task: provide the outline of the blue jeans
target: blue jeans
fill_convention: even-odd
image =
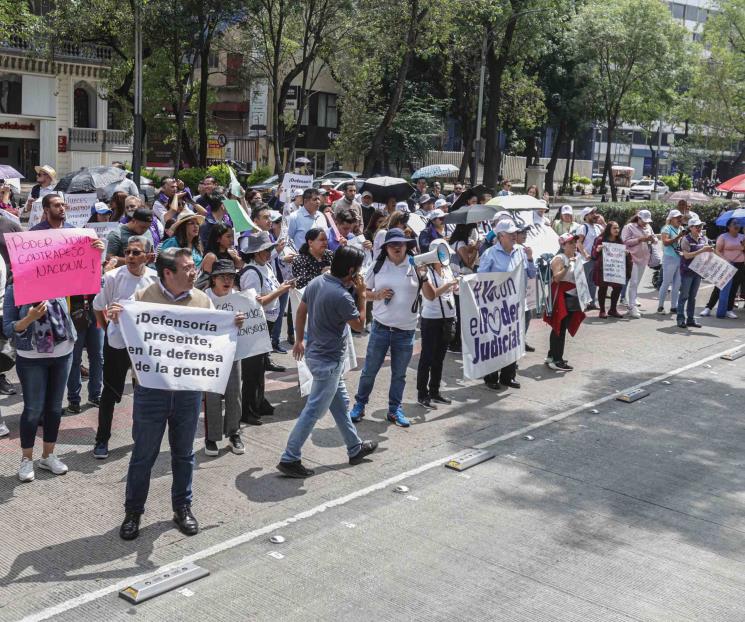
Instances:
[[[413,353],[415,330],[400,330],[383,325],[374,320],[368,341],[365,364],[361,374],[357,393],[355,397],[356,402],[363,405],[367,404],[378,372],[383,364],[386,355],[390,347],[391,357],[391,382],[389,390],[389,399],[388,412],[393,413],[401,406],[406,380],[406,371]]]
[[[281,457],[281,462],[291,462],[300,460],[302,447],[311,433],[317,421],[330,409],[331,413],[347,447],[347,453],[351,457],[360,452],[362,442],[348,414],[349,399],[344,381],[342,377],[343,359],[336,363],[319,362],[307,357],[306,362],[313,377],[311,392],[304,407],[289,436],[286,448]]]
[[[583,263],[583,268],[585,275],[592,304],[596,304],[596,295],[597,287],[594,279],[594,275],[597,260],[590,258]]]
[[[72,359],[72,353],[65,356],[33,359],[17,356],[16,367],[22,389],[24,403],[20,421],[21,449],[33,448],[40,418],[43,422],[43,440],[47,443],[56,443],[62,412],[62,401]]]
[[[680,269],[680,256],[669,256],[663,254],[662,267],[663,272],[662,281],[659,292],[658,307],[663,307],[668,288],[669,287],[671,291],[671,309],[677,309],[678,297],[680,289],[681,280]]]
[[[104,331],[93,322],[86,330],[79,331],[72,357],[72,364],[67,382],[68,402],[73,403],[80,403],[81,399],[82,384],[80,368],[84,348],[88,352],[89,368],[88,393],[89,399],[100,399],[103,382],[103,353]]]
[[[697,274],[689,270],[686,274],[682,275],[681,280],[680,290],[677,307],[677,319],[678,323],[686,321],[691,324],[694,320],[696,297],[701,281],[701,277]]]
[[[289,337],[292,330],[292,322],[291,315],[285,317],[285,312],[288,306],[289,300],[289,294],[287,292],[279,297],[279,314],[277,319],[275,322],[271,331],[271,342],[273,346],[280,344],[282,327],[285,320],[287,321],[287,333]]]
[[[143,513],[148,494],[152,467],[158,456],[167,423],[169,444],[171,453],[172,486],[171,491],[173,510],[192,503],[192,478],[194,463],[193,443],[195,438],[203,392],[191,391],[171,391],[145,388],[137,384],[134,391],[132,435],[134,442],[127,475],[125,507],[127,512]]]

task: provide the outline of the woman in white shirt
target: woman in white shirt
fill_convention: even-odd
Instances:
[[[294,280],[279,283],[271,266],[272,252],[278,244],[270,239],[269,232],[261,231],[255,234],[244,236],[240,239],[240,249],[242,258],[246,263],[239,273],[240,290],[252,289],[256,290],[256,299],[263,306],[270,335],[279,314],[279,297],[294,286]],[[242,385],[242,422],[252,425],[261,425],[261,415],[273,415],[274,407],[265,399],[265,370],[268,353],[242,359],[241,365]]]
[[[431,402],[450,404],[451,400],[441,395],[440,386],[445,355],[454,334],[456,313],[454,295],[454,291],[458,283],[449,266],[443,266],[439,258],[434,263],[427,265],[428,280],[421,286],[423,295],[420,326],[422,347],[417,372],[417,402],[427,408],[431,408]],[[435,239],[430,245],[430,251],[444,251],[448,256],[455,253],[444,239]]]
[[[373,321],[368,343],[365,365],[362,371],[353,409],[349,415],[355,423],[361,421],[378,372],[389,350],[391,354],[391,384],[389,390],[388,421],[402,427],[409,427],[410,423],[401,408],[406,379],[406,370],[412,356],[415,331],[418,317],[419,277],[415,268],[409,261],[410,252],[417,242],[407,237],[401,229],[393,228],[387,231],[380,255],[365,277],[368,290],[367,298],[373,300]]]

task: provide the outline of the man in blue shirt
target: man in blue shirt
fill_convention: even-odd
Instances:
[[[55,194],[46,194],[42,200],[42,207],[45,218],[35,226],[30,228],[30,231],[66,228],[73,228],[73,225],[68,224],[65,220],[66,216],[66,204],[62,198]]]
[[[365,254],[359,249],[344,245],[336,251],[329,273],[318,276],[307,285],[296,315],[294,355],[299,362],[304,356],[313,378],[311,393],[288,439],[286,448],[277,467],[280,472],[289,477],[303,478],[315,473],[301,464],[301,450],[318,419],[330,410],[346,445],[350,464],[359,464],[377,448],[378,442],[361,440],[348,414],[349,399],[342,375],[346,353],[347,325],[360,332],[365,327],[366,299],[366,285],[360,273]],[[354,286],[355,298],[349,292],[350,286]],[[307,348],[304,340],[307,323]]]
[[[511,272],[522,264],[527,278],[533,278],[537,275],[531,248],[516,245],[516,235],[519,229],[510,219],[505,219],[498,222],[494,230],[497,236],[495,244],[486,251],[480,259],[478,273],[497,272]],[[490,388],[499,390],[500,385],[517,389],[521,388],[520,384],[516,379],[517,363],[515,362],[484,377],[485,384]]]
[[[327,223],[325,216],[320,210],[321,204],[321,199],[319,191],[313,188],[309,188],[304,191],[303,196],[303,206],[289,216],[287,234],[289,239],[292,240],[295,250],[299,250],[305,241],[305,233],[311,229],[316,228],[326,229]]]

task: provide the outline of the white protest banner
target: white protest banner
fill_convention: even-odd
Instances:
[[[75,227],[82,227],[89,221],[91,214],[91,210],[94,206],[97,200],[97,194],[95,193],[73,194],[66,194],[65,199],[67,206],[66,211],[65,222]]]
[[[247,317],[242,326],[238,331],[238,336],[235,359],[239,360],[272,351],[271,341],[263,307],[256,300],[256,293],[254,289],[249,289],[238,293],[234,293],[227,296],[213,298],[213,303],[218,310],[230,311],[234,314],[240,312],[245,313]]]
[[[147,388],[177,391],[203,391],[224,394],[234,360],[238,330],[235,324],[234,313],[224,311],[131,301],[122,301],[123,311],[120,315],[119,326],[139,384]]]
[[[304,359],[297,362],[298,370],[298,378],[301,397],[309,395],[311,391],[313,377]],[[357,363],[355,347],[350,328],[346,326],[346,340],[347,344],[344,364],[342,372],[342,376],[351,370],[357,367]],[[293,288],[289,290],[290,300],[293,316],[293,323],[295,326],[297,310],[302,301],[303,289],[299,289]],[[306,338],[307,336],[307,320],[306,322]]]
[[[583,312],[592,300],[584,269],[585,262],[580,255],[575,256],[574,274],[577,294],[580,307]]]
[[[288,204],[292,199],[292,191],[296,189],[304,190],[313,186],[313,175],[302,175],[291,173],[286,173],[283,178],[282,183],[282,191],[279,199]]]
[[[421,232],[426,228],[427,222],[419,214],[411,213],[408,218],[407,225],[415,234],[418,237]]]
[[[602,260],[603,280],[608,283],[614,283],[624,285],[626,281],[626,252],[625,245],[606,242],[602,242]]]
[[[689,268],[698,274],[706,281],[713,284],[721,290],[726,286],[736,273],[737,269],[731,264],[711,251],[696,256],[689,265]]]
[[[499,273],[477,273],[462,277],[460,289],[461,323],[461,333],[463,353],[464,377],[471,379],[481,378],[518,360],[525,353],[524,336],[525,301],[526,297],[524,267],[521,265],[511,272]]]
[[[359,235],[348,241],[349,246],[357,248],[363,251],[365,257],[361,271],[365,274],[369,268],[374,262],[373,253],[372,249],[368,250],[364,248],[364,243],[366,242],[366,238],[362,235]]]
[[[525,310],[533,310],[537,308],[537,283],[536,278],[528,278],[526,291],[526,295]]]
[[[93,222],[84,224],[84,228],[91,229],[95,232],[99,239],[105,242],[110,232],[117,229],[122,225],[118,222]]]

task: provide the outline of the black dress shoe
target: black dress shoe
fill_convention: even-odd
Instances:
[[[16,394],[16,389],[12,385],[6,378],[5,374],[0,374],[0,394],[8,395],[12,395]]]
[[[435,393],[430,395],[430,397],[431,401],[443,404],[451,404],[452,400],[443,396],[439,393]]]
[[[526,342],[525,347],[526,352],[536,352],[535,347],[529,345]]]
[[[685,324],[689,327],[700,328],[703,326],[700,323],[694,320],[693,321],[689,321]]]
[[[182,533],[189,536],[197,534],[199,530],[199,528],[197,520],[192,513],[190,506],[183,506],[175,510],[173,518],[174,521],[177,525]]]
[[[505,381],[500,381],[500,384],[507,387],[516,389],[520,389],[521,385],[520,384],[517,380],[513,379]]]
[[[265,366],[265,370],[267,371],[276,372],[285,372],[287,368],[284,366],[275,364],[275,363],[270,360],[269,360]]]
[[[137,538],[139,534],[139,527],[141,514],[134,512],[127,512],[119,532],[120,537],[125,540],[133,540]]]
[[[260,418],[254,417],[242,417],[241,422],[247,425],[251,425],[258,426],[262,425],[263,423]]]
[[[495,390],[502,390],[502,386],[497,382],[486,382],[485,385],[489,388]]]
[[[428,409],[432,409],[432,405],[429,397],[427,396],[419,396],[417,399],[417,403],[422,406]]]

